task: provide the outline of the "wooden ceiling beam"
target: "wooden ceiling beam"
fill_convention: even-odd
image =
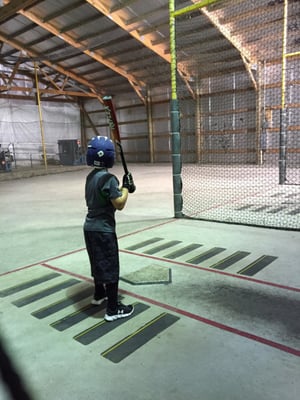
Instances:
[[[8,81],[7,85],[10,86],[12,82],[13,81],[16,74],[18,70],[19,64],[20,66],[20,61],[18,61],[14,66],[14,67]]]
[[[26,52],[29,58],[36,59],[40,59],[40,62],[63,75],[67,76],[76,82],[77,82],[92,90],[101,94],[101,90],[97,87],[91,82],[85,79],[80,77],[73,73],[57,65],[46,59],[43,59],[43,55],[40,54],[32,50],[27,49],[19,43],[17,41],[7,38],[4,34],[0,32],[0,40],[6,43],[10,46],[20,51]],[[103,95],[106,93],[102,93]]]
[[[230,27],[225,26],[220,23],[219,20],[218,15],[212,11],[208,11],[207,7],[202,7],[201,11],[216,28],[239,52],[241,55],[242,59],[247,60],[250,64],[254,64],[258,62],[257,61],[253,56],[249,50],[244,46],[243,46],[242,42],[238,36],[234,36],[231,34]],[[191,1],[195,2],[195,0]]]
[[[47,33],[47,34],[40,36],[38,36],[40,37],[28,42],[26,42],[26,47],[30,47],[45,41],[49,39],[53,38],[53,34],[51,33]]]
[[[13,76],[12,74],[6,73],[6,75],[5,76],[2,72],[0,75],[1,79],[2,78],[6,85],[11,84],[12,84],[13,81],[15,85],[18,86],[18,82],[22,82],[23,84],[27,82],[28,82],[32,83],[35,78],[33,73],[28,70],[25,70],[21,68],[15,66],[16,74]],[[48,84],[49,86],[49,83],[42,79],[40,79],[40,81],[46,88]],[[9,83],[8,78],[8,77],[12,77],[12,80],[11,78]]]
[[[85,1],[83,0],[79,0],[77,1],[73,1],[71,5],[66,6],[57,10],[56,11],[49,14],[42,19],[44,21],[42,22],[47,22],[71,11],[85,4]]]
[[[68,44],[62,41],[62,43],[51,48],[47,49],[47,55],[49,56],[51,53],[53,57],[54,56],[55,56],[55,53],[60,52],[62,49],[62,53],[65,53],[68,48],[70,48],[72,47]],[[54,52],[54,55],[53,54]]]
[[[94,21],[96,21],[103,17],[103,16],[99,14],[95,14],[95,15],[91,17],[91,16],[85,18],[81,18],[80,21],[77,21],[69,25],[67,25],[59,30],[60,33],[64,33],[75,29],[84,25],[89,24]]]
[[[115,64],[99,54],[88,49],[81,43],[76,41],[69,35],[62,33],[52,25],[48,23],[44,23],[41,19],[31,12],[22,10],[20,10],[19,13],[30,20],[56,36],[57,36],[75,48],[80,50],[83,53],[94,59],[100,63],[113,70],[118,74],[121,75],[131,82],[136,86],[141,88],[146,85],[137,79],[133,76],[128,75],[126,71],[115,66]]]
[[[39,92],[41,93],[55,95],[61,95],[81,97],[90,97],[94,98],[99,96],[95,93],[90,93],[80,92],[61,90],[47,89],[39,88]],[[1,92],[5,91],[16,92],[25,92],[34,93],[36,92],[36,88],[32,87],[31,88],[27,87],[15,86],[6,86],[0,85],[0,90]]]
[[[87,60],[76,63],[77,64],[72,64],[72,69],[79,68],[84,67],[82,66],[87,66],[91,64],[95,64],[95,65],[97,64],[98,65],[95,60],[88,58]]]
[[[121,2],[123,3],[122,4],[116,5],[110,8],[110,13],[113,13],[118,11],[128,6],[129,6],[134,3],[138,1],[136,0],[125,0]]]
[[[112,26],[106,29],[102,29],[98,31],[96,30],[92,32],[86,33],[81,36],[80,35],[77,39],[78,42],[86,41],[84,40],[95,38],[93,37],[98,37],[102,35],[108,34],[114,31],[116,27]]]
[[[169,5],[168,3],[152,11],[142,14],[140,14],[132,18],[127,20],[126,23],[127,26],[140,21],[143,20],[147,20],[149,16],[150,17],[157,13],[166,12],[167,16],[168,14]]]
[[[19,95],[5,94],[7,93],[3,94],[0,93],[0,98],[6,99],[12,99],[30,101],[34,101],[36,100],[36,96],[24,95]],[[50,96],[46,98],[45,101],[50,102],[50,101],[53,102],[71,103],[75,103],[75,105],[78,101],[77,97],[61,98],[51,97]]]
[[[55,79],[53,79],[48,75],[44,69],[40,68],[38,68],[38,71],[41,72],[49,83],[50,84],[54,87],[55,90],[62,90],[63,88],[62,86],[62,88],[56,83]],[[60,76],[58,75],[60,74],[56,75],[56,79]],[[40,82],[40,77],[39,80]],[[50,85],[47,87],[48,88]]]
[[[6,4],[1,8],[0,20],[0,24],[12,18],[22,9],[24,9],[32,6],[42,1],[43,0],[12,0],[10,1],[5,1]]]
[[[104,72],[100,70],[98,65],[94,66],[93,68],[87,69],[81,72],[78,72],[78,74],[79,76],[88,74],[89,75],[96,73],[100,73]],[[122,79],[124,78],[122,77],[121,77]]]
[[[171,58],[169,54],[165,54],[165,47],[158,45],[153,47],[152,41],[154,38],[152,34],[145,36],[141,35],[137,30],[132,30],[122,19],[117,12],[111,13],[110,9],[104,6],[102,0],[86,0],[86,2],[90,4],[98,10],[109,18],[122,29],[127,32],[133,37],[140,42],[146,47],[161,57],[170,64]]]
[[[169,47],[169,41],[167,40],[163,43],[158,43],[154,44],[161,35],[158,31],[154,29],[146,34],[142,34],[138,29],[133,29],[132,25],[128,25],[121,17],[118,13],[116,9],[121,10],[127,6],[134,1],[123,2],[119,7],[110,9],[103,4],[103,1],[99,0],[86,0],[86,2],[90,4],[103,14],[110,19],[123,30],[128,32],[131,36],[143,45],[143,47],[148,48],[152,52],[159,56],[168,63],[171,64],[171,57]],[[184,65],[178,62],[177,69],[180,75],[183,76],[189,77],[189,74]],[[129,77],[128,81],[132,84],[134,83]],[[169,13],[167,13],[167,19],[169,23]],[[141,93],[137,92],[138,96],[141,97]]]
[[[163,18],[161,19],[157,19],[154,25],[148,26],[144,26],[139,29],[139,34],[142,35],[146,35],[155,31],[160,31],[161,28],[165,28],[165,29],[169,30],[169,19]]]
[[[58,54],[56,57],[54,56],[49,57],[49,58],[54,61],[52,62],[59,63],[63,61],[68,60],[73,58],[82,56],[82,52],[78,51],[67,54],[69,53],[65,52],[62,52],[60,56]]]
[[[270,14],[272,11],[272,15],[276,16],[275,11],[282,19],[282,4],[278,3],[272,7],[269,6],[264,4],[263,5],[255,4],[254,8],[252,10],[244,11],[243,12],[243,7],[238,7],[236,3],[233,8],[231,9],[237,13],[230,12],[230,22],[235,23],[235,22],[239,22],[243,20],[255,18],[258,15]],[[228,19],[223,16],[219,18],[219,23],[224,24],[228,23]]]
[[[30,24],[29,24],[23,27],[22,28],[15,31],[14,32],[13,34],[9,34],[8,37],[10,38],[14,38],[23,34],[35,28],[36,26],[36,24],[32,23]]]
[[[128,48],[124,48],[123,50],[119,50],[117,51],[115,50],[111,52],[106,53],[106,57],[109,58],[113,57],[117,55],[118,55],[118,57],[123,54],[129,55],[128,54],[129,51]],[[132,56],[136,51],[140,51],[143,49],[140,43],[136,43],[135,45],[130,47],[130,55]],[[126,64],[127,60],[123,63]],[[122,65],[117,63],[118,66]],[[163,60],[160,60],[160,62],[163,62]],[[144,56],[143,59],[144,61]],[[151,58],[150,56],[149,58]]]
[[[90,48],[91,51],[95,51],[100,49],[103,48],[108,48],[113,45],[123,43],[132,40],[132,37],[127,35],[125,32],[125,37],[123,32],[123,36],[113,39],[112,40],[103,42]],[[126,49],[126,50],[127,52],[132,50]],[[108,55],[104,56],[107,57],[107,56]]]

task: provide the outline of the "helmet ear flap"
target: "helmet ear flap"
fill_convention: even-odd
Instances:
[[[109,168],[113,166],[115,158],[115,151],[113,142],[107,137],[101,136],[97,136],[92,138],[90,142],[88,143],[88,147],[87,151],[86,158],[87,165],[91,166]]]

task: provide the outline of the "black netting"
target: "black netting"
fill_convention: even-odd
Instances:
[[[288,13],[285,19],[284,1],[248,1],[224,0],[205,8],[188,12],[176,17],[176,50],[178,75],[177,92],[179,103],[182,160],[183,202],[183,213],[190,217],[246,224],[285,228],[300,229],[300,52],[300,1],[289,1]],[[286,46],[283,41],[285,28],[287,33]]]

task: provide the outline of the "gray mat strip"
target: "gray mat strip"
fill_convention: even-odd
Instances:
[[[181,243],[181,241],[175,240],[173,240],[165,243],[159,246],[154,247],[144,252],[145,254],[152,255],[160,251],[164,250],[173,246],[177,244]]]
[[[101,354],[104,357],[115,363],[118,363],[138,349],[155,337],[163,331],[179,320],[179,317],[166,313],[162,313],[151,321],[147,323],[142,327],[122,340],[111,347]]]
[[[225,248],[215,247],[211,249],[192,258],[188,260],[185,261],[192,264],[198,264],[220,253],[226,250]]]
[[[169,253],[163,256],[165,258],[174,259],[194,250],[204,245],[200,244],[193,243],[178,250],[171,253]]]
[[[98,306],[90,305],[86,306],[75,312],[66,316],[61,319],[50,324],[52,327],[59,331],[63,331],[78,323],[91,316],[101,312],[106,308],[106,302],[105,302]]]
[[[82,300],[85,298],[92,296],[94,290],[92,286],[87,289],[73,295],[65,299],[58,301],[40,309],[35,311],[30,314],[39,319],[41,319],[47,317],[61,310]]]
[[[225,269],[249,255],[251,254],[248,252],[242,251],[238,251],[236,252],[224,259],[223,259],[216,263],[210,266],[210,268],[218,269],[219,270],[223,270]]]
[[[112,322],[107,322],[104,320],[84,331],[75,336],[74,339],[82,344],[87,345],[93,342],[111,331],[115,329],[130,319],[138,315],[148,309],[149,307],[148,305],[141,303],[135,303],[134,306],[134,313],[130,316],[126,318],[117,320]]]
[[[8,288],[1,291],[0,292],[0,297],[5,297],[15,293],[32,287],[55,278],[61,275],[61,274],[54,272],[47,274],[39,277],[22,283]]]
[[[238,272],[240,274],[248,276],[252,276],[256,274],[256,273],[260,271],[271,263],[279,257],[264,255],[263,256],[259,258]]]
[[[79,283],[79,281],[75,279],[69,279],[57,285],[48,288],[39,292],[24,297],[12,302],[12,304],[16,305],[17,307],[21,307],[48,296],[62,290]]]
[[[136,250],[140,248],[144,247],[148,245],[153,244],[159,241],[163,240],[163,238],[153,238],[148,240],[147,240],[128,247],[125,249],[130,250]]]

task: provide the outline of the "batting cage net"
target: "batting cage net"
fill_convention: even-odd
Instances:
[[[233,0],[203,1],[188,7],[174,9],[175,29],[174,44],[176,60],[176,93],[179,110],[182,170],[182,211],[185,216],[200,219],[292,229],[300,229],[300,13],[300,1],[290,0]]]

